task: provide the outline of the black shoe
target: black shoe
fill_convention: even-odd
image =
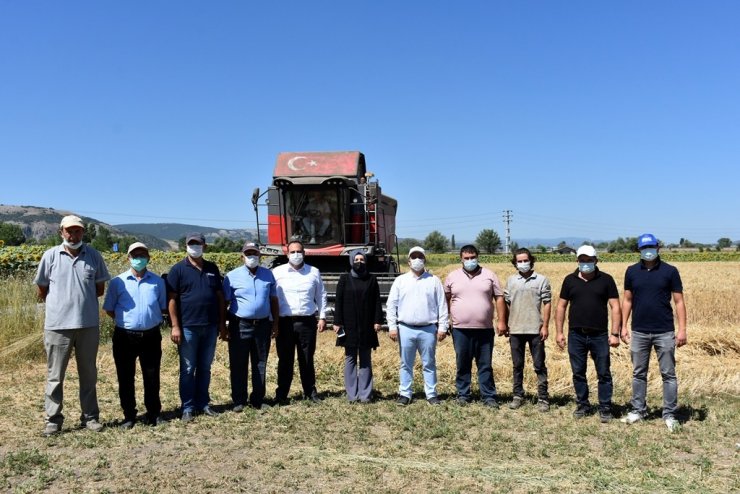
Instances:
[[[580,404],[579,404],[576,409],[573,413],[574,418],[578,419],[582,419],[590,413],[591,409],[590,405]]]
[[[441,404],[441,400],[436,396],[430,398],[428,398],[427,401],[430,405],[439,405]]]
[[[305,399],[311,402],[311,403],[318,404],[322,402],[322,401],[318,394],[315,393],[305,397]]]
[[[239,413],[243,411],[245,407],[243,404],[237,404],[232,407],[232,411],[236,413]]]
[[[157,417],[149,418],[147,420],[147,424],[151,426],[159,426],[165,423],[165,420],[160,416],[155,416]]]
[[[193,413],[189,411],[184,411],[186,412],[183,412],[181,417],[181,421],[185,423],[192,422],[194,419],[194,415]]]
[[[125,419],[119,426],[120,428],[125,430],[129,430],[133,428],[135,424],[135,419]]]
[[[400,395],[396,401],[397,404],[401,406],[406,406],[410,404],[411,402],[411,398]]]
[[[609,422],[614,418],[610,409],[599,410],[599,415],[601,423],[607,423]]]
[[[458,396],[460,397],[457,397],[456,401],[458,405],[463,406],[469,405],[471,402],[472,401],[468,398]]]
[[[205,406],[201,411],[202,414],[211,417],[215,417],[219,415],[219,413],[214,410],[209,406]]]
[[[490,398],[484,401],[484,406],[494,409],[499,409],[499,405],[497,401],[493,398]]]
[[[290,399],[287,397],[279,397],[281,398],[276,397],[273,401],[274,405],[277,406],[286,406],[290,404]]]

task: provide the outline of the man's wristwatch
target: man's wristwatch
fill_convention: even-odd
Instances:
[[[621,335],[618,333],[611,333],[611,336],[619,338],[618,337]]]

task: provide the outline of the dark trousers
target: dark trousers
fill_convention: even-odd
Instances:
[[[136,360],[138,357],[142,373],[144,392],[144,402],[146,409],[146,415],[149,420],[156,419],[161,412],[160,389],[160,369],[162,352],[161,345],[161,334],[158,326],[142,332],[128,331],[122,328],[116,327],[113,336],[113,354],[119,385],[120,404],[123,410],[125,420],[135,420],[137,414],[135,388]]]
[[[494,333],[492,328],[482,329],[476,328],[472,329],[460,328],[454,328],[452,334],[456,357],[456,385],[458,397],[464,399],[471,399],[472,361],[476,362],[481,400],[496,399],[496,390],[492,367],[492,357],[494,342]]]
[[[252,385],[252,391],[248,401],[257,409],[262,406],[265,395],[266,374],[271,335],[271,323],[268,319],[258,320],[232,319],[233,323],[230,326],[230,336],[228,344],[230,368],[231,394],[234,405],[245,405],[248,397],[248,377],[250,360],[252,371],[251,379]]]
[[[525,359],[525,351],[528,343],[538,383],[538,399],[546,402],[549,400],[548,389],[548,379],[547,368],[545,364],[545,345],[539,334],[512,334],[510,337],[510,344],[513,367],[513,396],[524,397],[523,379]]]
[[[282,400],[287,399],[292,381],[295,357],[297,352],[299,370],[304,396],[308,397],[316,395],[314,359],[317,337],[317,319],[311,315],[307,317],[280,317],[279,322],[279,331],[276,341],[276,346],[278,358],[278,374],[275,400]]]
[[[578,330],[570,329],[568,337],[568,349],[573,376],[573,382],[575,390],[577,403],[583,405],[589,405],[589,389],[586,375],[588,354],[590,353],[595,366],[598,380],[598,389],[599,409],[608,411],[611,407],[613,389],[612,376],[610,370],[610,350],[607,333],[589,334]]]

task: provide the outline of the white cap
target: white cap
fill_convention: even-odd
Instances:
[[[419,246],[415,246],[411,248],[408,254],[409,258],[413,253],[418,252],[425,256],[425,252],[423,248]]]
[[[576,255],[579,257],[583,255],[590,257],[597,257],[597,255],[596,251],[593,246],[587,245],[582,245],[582,246],[578,248]]]
[[[84,226],[82,219],[75,215],[68,215],[63,217],[60,223],[60,228],[68,228],[73,226],[77,226],[83,228]]]
[[[140,242],[136,242],[131,244],[128,248],[127,254],[129,255],[135,250],[141,248],[145,249],[148,253],[148,248],[144,243]]]

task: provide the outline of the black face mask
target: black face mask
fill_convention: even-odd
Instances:
[[[358,262],[354,262],[352,268],[356,273],[360,274],[364,274],[366,270],[366,268],[365,263]]]

